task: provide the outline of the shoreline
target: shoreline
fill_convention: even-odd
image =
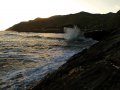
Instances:
[[[119,62],[120,56],[120,29],[117,29],[115,30],[105,37],[104,38],[104,39],[90,47],[89,49],[86,49],[70,58],[70,59],[57,70],[47,75],[41,80],[37,83],[35,87],[31,87],[27,90],[104,90],[102,89],[111,90],[119,90],[120,83],[119,82],[120,78],[119,73],[120,75],[120,60]]]

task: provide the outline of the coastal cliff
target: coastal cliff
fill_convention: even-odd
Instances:
[[[68,61],[57,70],[52,73],[48,74],[46,77],[36,84],[36,86],[34,87],[28,88],[31,90],[119,90],[120,88],[120,29],[117,29],[115,30],[105,37],[104,36],[104,40],[102,40],[94,45],[88,49],[86,49],[70,58]]]
[[[108,29],[109,33],[99,40],[99,42],[95,44],[88,49],[86,49],[70,58],[70,59],[57,70],[45,76],[43,79],[36,83],[36,85],[29,88],[29,90],[120,90],[120,20],[120,12],[119,12],[110,20],[112,21],[110,25],[111,28],[113,28],[109,30]],[[91,37],[95,34],[94,33],[89,33],[87,36]],[[99,35],[97,38],[102,36]],[[95,36],[94,39],[96,38]],[[90,34],[94,34],[92,35]]]

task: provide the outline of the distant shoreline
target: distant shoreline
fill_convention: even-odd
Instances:
[[[114,21],[115,22],[113,18],[117,15],[117,13],[113,13],[101,14],[93,14],[85,12],[80,12],[80,13],[65,15],[63,15],[53,16],[45,19],[41,18],[37,18],[33,20],[30,20],[26,22],[21,22],[14,25],[7,29],[6,30],[6,31],[10,31],[25,32],[33,32],[50,33],[61,33],[65,32],[63,30],[64,27],[74,27],[72,26],[76,25],[81,29],[86,31],[99,30],[107,30],[112,29],[117,27],[119,26],[113,26]]]

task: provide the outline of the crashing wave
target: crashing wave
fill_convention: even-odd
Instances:
[[[75,40],[79,38],[80,37],[78,36],[83,37],[83,32],[76,26],[75,26],[72,28],[64,27],[64,33],[65,31],[64,38],[69,41]]]

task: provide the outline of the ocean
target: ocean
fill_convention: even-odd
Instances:
[[[82,51],[83,49],[88,48],[92,45],[96,43],[96,41],[89,38],[84,38],[84,36],[79,36],[79,39],[75,40],[76,39],[70,41],[65,39],[64,34],[52,33],[27,33],[23,32],[19,33],[17,32],[4,31],[0,32],[0,90],[25,90],[31,86],[36,84],[34,83],[37,82],[47,74],[55,70],[61,66],[63,64],[72,56],[77,53]]]

